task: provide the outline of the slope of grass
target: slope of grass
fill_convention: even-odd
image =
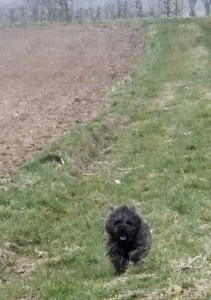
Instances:
[[[0,299],[7,299],[144,299],[210,299],[211,295],[211,150],[211,23],[211,19],[189,20],[171,20],[148,21],[140,24],[146,35],[145,53],[132,76],[132,82],[119,86],[112,92],[112,106],[87,125],[82,126],[56,143],[33,161],[27,163],[11,181],[0,185],[0,244]],[[128,273],[116,279],[105,253],[104,219],[110,204],[134,203],[151,225],[153,233],[153,247],[145,262],[135,267],[130,265]]]

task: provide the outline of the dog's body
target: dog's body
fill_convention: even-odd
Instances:
[[[134,208],[130,208],[127,206],[120,206],[113,209],[108,217],[106,221],[105,228],[108,235],[108,239],[107,244],[108,254],[117,274],[120,274],[125,272],[129,261],[136,263],[141,260],[148,255],[150,249],[151,243],[151,234],[149,226],[140,216],[136,213]]]

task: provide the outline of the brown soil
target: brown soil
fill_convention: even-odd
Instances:
[[[84,122],[91,118],[108,103],[105,96],[108,87],[127,75],[132,69],[141,49],[141,36],[139,31],[132,26],[121,28],[117,26],[108,27],[104,25],[94,26],[75,25],[71,26],[63,25],[53,25],[22,28],[8,28],[0,29],[0,177],[7,177],[26,159],[63,134],[74,127],[77,123]]]

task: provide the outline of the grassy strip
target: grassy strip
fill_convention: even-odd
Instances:
[[[111,107],[88,124],[79,128],[56,143],[33,161],[26,164],[8,184],[1,184],[0,207],[0,235],[1,239],[0,266],[2,286],[0,293],[0,299],[133,299],[208,299],[211,294],[210,262],[211,236],[211,201],[211,162],[210,158],[211,130],[211,86],[211,52],[210,19],[190,20],[161,20],[141,23],[145,31],[147,43],[144,56],[132,77],[132,82],[117,88],[112,94],[113,102]],[[144,264],[136,267],[131,267],[126,275],[118,279],[114,278],[113,271],[105,254],[104,218],[109,204],[136,203],[152,226],[154,239],[151,253]]]

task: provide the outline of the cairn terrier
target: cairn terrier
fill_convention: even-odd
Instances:
[[[110,213],[106,221],[105,226],[106,231],[108,234],[107,249],[110,260],[114,267],[117,275],[123,274],[126,270],[129,261],[133,262],[134,264],[142,260],[148,255],[150,249],[151,243],[151,234],[149,226],[137,213],[134,207],[130,207],[125,205],[112,208]]]

